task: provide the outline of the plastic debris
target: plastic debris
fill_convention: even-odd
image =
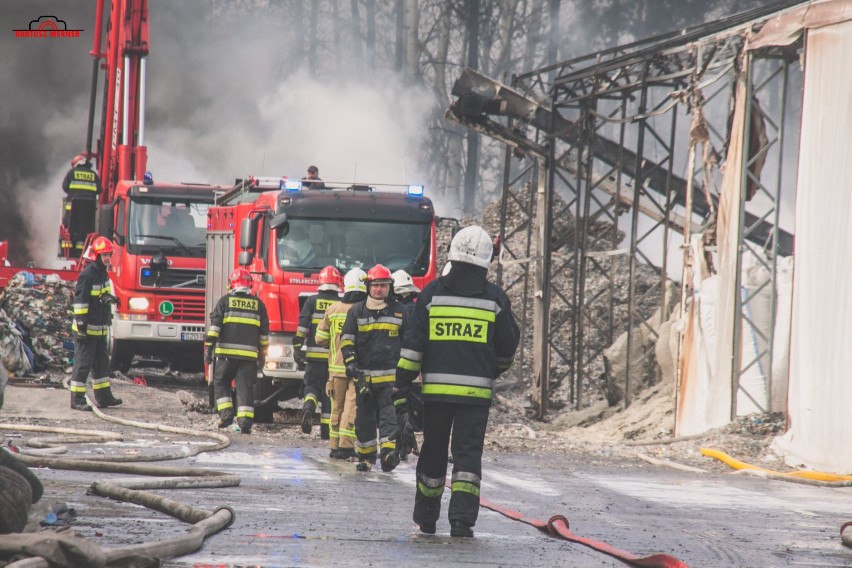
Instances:
[[[20,271],[8,281],[0,300],[0,362],[12,373],[19,376],[35,371],[50,370],[62,371],[72,363],[74,343],[70,328],[75,282],[62,280],[55,274],[44,276]]]

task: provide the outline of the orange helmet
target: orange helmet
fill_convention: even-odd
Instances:
[[[333,266],[327,266],[321,270],[318,276],[319,285],[318,290],[335,290],[339,291],[342,278],[338,269]]]
[[[252,283],[251,275],[248,270],[242,267],[238,267],[229,275],[229,283],[231,288],[244,287],[250,287]]]
[[[366,283],[368,287],[372,282],[379,281],[386,281],[384,283],[392,284],[393,280],[390,270],[382,264],[377,264],[368,271],[366,277]]]

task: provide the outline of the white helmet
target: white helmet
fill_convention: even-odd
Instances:
[[[414,283],[411,276],[405,271],[400,269],[392,273],[394,292],[401,294],[419,293],[421,291]]]
[[[356,267],[348,271],[345,275],[343,280],[344,284],[344,292],[346,293],[355,291],[366,292],[366,283],[365,285],[366,273],[360,268]]]
[[[494,248],[490,236],[480,227],[475,225],[461,229],[452,239],[448,256],[448,260],[466,263],[488,269],[492,257]]]

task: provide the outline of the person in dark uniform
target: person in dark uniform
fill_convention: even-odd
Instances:
[[[233,393],[230,382],[235,381],[237,404],[236,421],[241,433],[250,435],[254,419],[254,387],[258,369],[263,367],[269,343],[269,324],[268,313],[262,300],[252,293],[252,278],[247,269],[241,267],[234,270],[229,277],[230,290],[220,298],[211,314],[205,344],[205,361],[209,364],[215,364],[213,374],[214,396],[219,417],[218,428],[225,428],[234,423]]]
[[[78,155],[72,162],[72,168],[67,173],[63,181],[62,188],[66,195],[64,206],[62,224],[69,231],[70,239],[61,243],[63,254],[67,251],[68,257],[77,258],[82,254],[85,241],[88,235],[95,231],[97,201],[102,189],[98,174],[93,169],[90,161]]]
[[[359,461],[356,467],[357,471],[366,472],[371,470],[379,455],[382,471],[391,472],[399,463],[394,436],[397,426],[395,413],[391,396],[407,315],[403,306],[393,299],[391,272],[384,266],[378,263],[368,271],[366,276],[367,298],[353,306],[348,312],[342,328],[340,345],[347,376],[356,383],[356,414],[355,418],[356,450]]]
[[[303,433],[308,434],[312,431],[313,416],[317,406],[322,405],[320,433],[321,440],[329,440],[330,433],[331,405],[326,389],[329,373],[329,349],[327,345],[318,345],[315,334],[318,325],[322,320],[328,308],[339,301],[341,274],[335,266],[325,266],[318,275],[318,294],[308,297],[302,307],[296,334],[293,339],[294,357],[299,367],[305,369],[303,384],[303,411],[301,425]],[[301,351],[304,344],[305,352]]]
[[[327,189],[323,181],[318,176],[318,169],[315,165],[310,165],[307,170],[307,176],[302,178],[302,184],[304,189],[313,189],[318,190]]]
[[[414,411],[411,384],[422,372],[422,392],[423,442],[416,469],[416,491],[413,518],[423,533],[435,534],[447,474],[448,448],[452,450],[453,466],[448,517],[453,537],[472,537],[479,510],[481,478],[481,462],[494,380],[511,366],[521,333],[512,313],[509,299],[501,288],[487,281],[487,272],[493,253],[493,245],[488,235],[480,226],[470,226],[459,231],[452,240],[448,258],[453,263],[449,273],[425,286],[417,300],[404,338],[397,370],[393,397],[399,425],[396,435],[398,452],[403,454],[416,444],[413,433],[418,427],[411,422]]]
[[[107,269],[111,262],[113,246],[109,239],[99,235],[93,242],[85,256],[89,262],[80,273],[76,282],[73,306],[72,330],[75,336],[74,363],[70,382],[71,400],[71,409],[91,412],[91,408],[86,401],[86,385],[90,372],[93,377],[92,383],[95,401],[99,408],[119,405],[123,402],[112,394],[109,378],[109,355],[107,347],[107,334],[112,318],[112,304],[117,302],[117,298],[112,295],[111,284],[107,274]]]

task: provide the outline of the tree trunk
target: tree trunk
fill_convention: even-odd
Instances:
[[[366,46],[367,68],[373,71],[375,70],[376,48],[376,0],[366,0]]]
[[[317,45],[317,26],[319,6],[319,0],[312,0],[311,3],[309,38],[308,63],[311,77],[316,77]]]
[[[476,183],[478,174],[480,139],[478,133],[472,129],[468,129],[467,136],[467,161],[464,178],[464,187],[463,210],[469,214],[474,211],[476,191]],[[465,0],[466,13],[467,43],[468,48],[466,66],[477,71],[479,67],[479,22],[480,0]]]
[[[540,66],[536,64],[536,56],[541,38],[541,31],[543,15],[543,9],[545,0],[533,0],[531,5],[529,21],[529,27],[527,31],[527,38],[524,62],[522,68],[524,70],[531,70]]]
[[[405,5],[403,0],[395,0],[394,10],[395,22],[395,55],[394,68],[395,72],[401,74],[403,71],[403,63],[405,60],[405,45],[404,41],[405,37]]]
[[[338,0],[331,0],[331,6],[333,22],[332,21],[335,62],[335,69],[338,74],[341,70],[342,64],[341,60],[342,56],[341,49],[341,43],[340,39],[342,34],[341,23],[339,11]]]
[[[512,52],[512,39],[514,28],[515,15],[517,10],[518,0],[508,0],[500,4],[502,11],[500,15],[498,32],[499,36],[500,53],[495,64],[494,72],[497,78],[502,78],[504,74],[509,71]]]
[[[418,0],[404,0],[405,7],[404,14],[406,22],[406,41],[405,52],[406,62],[404,75],[407,79],[414,80],[419,80],[420,76],[419,64],[420,48],[418,36],[419,24],[419,11]],[[442,58],[437,61],[445,63],[447,52],[446,47]]]
[[[351,8],[352,49],[354,56],[354,63],[360,67],[361,62],[363,61],[362,54],[363,53],[361,44],[362,38],[360,23],[360,19],[359,0],[351,0],[350,4]]]

